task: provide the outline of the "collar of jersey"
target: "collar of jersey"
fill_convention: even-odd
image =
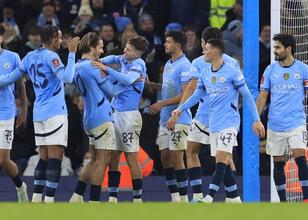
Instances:
[[[174,63],[178,61],[180,59],[185,56],[183,53],[182,55],[178,57],[175,61],[172,61],[171,57],[170,59],[170,63]]]
[[[283,68],[288,68],[292,66],[296,61],[296,60],[295,58],[291,65],[287,66],[282,66],[280,62],[278,60],[278,64]]]
[[[223,62],[219,69],[218,69],[214,71],[211,64],[211,71],[215,73],[216,72],[217,72],[222,69],[222,68],[225,64],[224,60]]]

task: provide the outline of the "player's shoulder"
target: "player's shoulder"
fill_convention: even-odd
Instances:
[[[296,59],[294,62],[294,65],[297,67],[306,69],[308,67],[307,64],[306,64],[301,61]]]
[[[134,60],[133,60],[131,64],[130,63],[130,67],[136,70],[138,70],[142,72],[146,72],[146,65],[143,59],[139,58]]]
[[[197,67],[201,66],[210,65],[210,64],[206,62],[204,56],[202,55],[194,59],[191,63],[192,66],[199,66]]]
[[[237,59],[234,58],[229,55],[224,53],[223,56],[224,62],[228,63],[234,66],[238,66],[239,68],[239,63]]]
[[[230,72],[236,72],[234,73],[242,72],[232,64],[227,62],[224,62],[224,69],[225,69]]]
[[[3,52],[2,52],[5,56],[10,58],[13,59],[20,59],[19,55],[15,52],[9,50],[3,49]]]

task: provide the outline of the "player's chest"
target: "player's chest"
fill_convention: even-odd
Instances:
[[[0,74],[6,74],[11,72],[17,67],[11,63],[9,59],[6,58],[2,59],[4,58],[0,59]]]
[[[275,72],[270,75],[270,82],[272,86],[276,85],[280,85],[301,84],[303,83],[303,75],[298,71],[282,71],[280,72]]]

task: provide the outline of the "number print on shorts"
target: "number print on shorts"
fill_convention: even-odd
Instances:
[[[227,144],[231,143],[232,138],[233,134],[234,133],[221,133],[220,138],[220,139],[225,146],[226,148],[227,146]]]
[[[171,133],[172,139],[171,141],[176,145],[181,141],[182,136],[181,135],[181,131],[175,131],[177,132],[172,131]]]
[[[13,131],[11,130],[5,130],[5,137],[8,144],[12,141],[12,135]]]
[[[131,146],[133,139],[133,132],[127,132],[129,133],[124,132],[123,134],[122,132],[122,139],[123,143],[128,144],[126,145]]]

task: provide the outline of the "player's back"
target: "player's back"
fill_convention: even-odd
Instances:
[[[161,98],[163,100],[168,99],[174,97],[178,95],[182,92],[182,85],[188,83],[191,77],[190,73],[189,73],[191,65],[190,61],[189,61],[185,55],[183,55],[176,59],[178,60],[172,61],[171,59],[167,61],[164,68],[163,77],[162,91]],[[160,124],[165,126],[165,122],[167,122],[170,117],[173,110],[177,108],[178,104],[170,105],[162,108],[160,115]],[[190,110],[183,112],[177,122],[177,123],[190,125],[191,121],[191,115]]]
[[[0,88],[0,120],[7,120],[13,118],[15,115],[15,105],[14,88],[14,84],[6,86]],[[0,75],[3,75],[11,73],[14,69],[18,67],[20,60],[19,56],[15,53],[4,49],[0,52]]]
[[[112,103],[113,108],[118,111],[125,111],[138,110],[139,105],[141,97],[144,87],[146,75],[146,66],[144,61],[141,58],[133,60],[130,64],[125,60],[121,60],[121,73],[126,74],[130,71],[134,71],[139,73],[141,78],[132,84],[127,87],[126,90],[113,98]]]
[[[99,86],[99,84],[104,82],[105,77],[101,76],[100,70],[91,65],[91,60],[87,59],[81,59],[76,65],[76,73],[74,77],[74,82],[78,88],[83,98],[84,102],[84,126],[85,130],[89,130],[95,128],[99,126],[105,122],[112,121],[112,112],[111,105],[106,94]]]
[[[261,81],[261,90],[269,90],[271,97],[269,112],[269,116],[268,127],[274,131],[287,131],[302,125],[306,123],[304,108],[304,101],[305,97],[304,88],[304,84],[308,84],[308,66],[296,59],[291,66],[287,67],[282,67],[278,61],[268,66],[265,71]]]
[[[67,115],[67,111],[66,104],[64,98],[64,84],[57,76],[59,71],[65,68],[60,59],[58,55],[54,52],[46,48],[40,48],[30,52],[29,52],[23,60],[20,66],[20,69],[28,74],[32,82],[36,97],[34,105],[33,116],[33,121],[39,121],[46,120],[56,115]]]
[[[245,80],[241,72],[236,68],[228,63],[224,63],[222,67],[218,71],[213,71],[210,67],[205,69],[202,75],[202,80],[204,84],[209,95],[210,101],[209,123],[210,131],[213,132],[217,132],[221,130],[226,128],[233,127],[239,128],[240,118],[237,106],[238,104],[238,92],[237,88],[245,84]]]

